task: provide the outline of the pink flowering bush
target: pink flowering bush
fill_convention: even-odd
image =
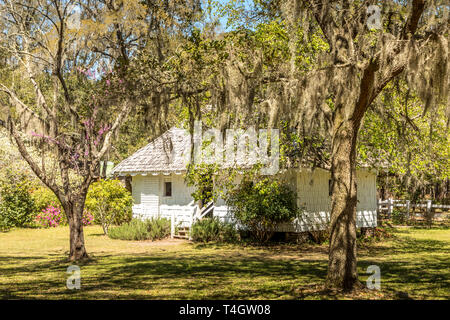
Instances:
[[[36,222],[41,226],[46,228],[51,227],[56,227],[60,225],[67,225],[66,218],[62,210],[56,206],[50,205],[41,211],[36,217]],[[82,220],[83,226],[93,225],[94,220],[94,216],[89,212],[85,210],[83,213]]]
[[[36,222],[40,225],[47,228],[48,227],[56,227],[60,225],[60,224],[64,222],[64,217],[61,211],[61,209],[52,205],[49,205],[49,206],[41,211],[36,217]]]
[[[85,226],[92,225],[94,221],[94,216],[89,212],[85,210],[83,213],[82,222],[84,227]]]

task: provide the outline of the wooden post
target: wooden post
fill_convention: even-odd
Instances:
[[[408,221],[410,217],[410,200],[406,200],[406,217]]]
[[[427,204],[426,208],[427,214],[427,218],[429,225],[429,227],[431,227],[432,221],[431,208],[432,210],[432,200],[427,200]]]
[[[377,209],[376,213],[377,225],[380,225],[381,223],[381,201],[382,201],[381,199],[377,199]],[[329,213],[327,213],[327,223],[329,223],[330,219]]]
[[[427,200],[427,212],[428,214],[431,213],[432,204],[432,200]]]
[[[173,210],[172,209],[171,216],[171,237],[173,240],[175,233],[175,214]]]
[[[192,232],[192,227],[195,221],[195,216],[197,207],[195,208],[191,212],[189,224],[189,228],[188,231],[189,233],[188,240],[192,241],[191,230]]]
[[[391,219],[393,208],[393,199],[391,198],[389,198],[388,203],[388,218]]]

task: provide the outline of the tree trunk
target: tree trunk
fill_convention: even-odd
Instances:
[[[85,248],[84,235],[83,230],[82,217],[83,209],[84,205],[74,204],[69,204],[64,207],[68,219],[70,231],[70,252],[69,257],[70,261],[80,261],[85,260],[89,258]]]
[[[357,283],[356,253],[356,206],[357,202],[356,181],[356,140],[359,127],[359,123],[355,123],[350,120],[344,120],[334,126],[333,135],[331,177],[332,175],[332,199],[330,233],[329,260],[327,280],[326,284],[328,288],[332,288],[348,290],[352,290]]]

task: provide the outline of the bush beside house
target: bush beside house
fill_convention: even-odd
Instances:
[[[200,242],[234,242],[238,240],[239,236],[237,231],[235,225],[223,222],[216,218],[206,218],[196,222],[192,225],[191,236],[193,241]]]
[[[128,240],[157,240],[165,238],[170,235],[170,221],[163,218],[157,219],[146,219],[148,220],[132,219],[130,222],[122,224],[122,225],[110,228],[108,232],[108,236],[113,239]]]
[[[238,222],[247,228],[250,232],[253,238],[259,242],[266,242],[272,237],[275,228],[277,224],[291,221],[302,213],[297,206],[296,196],[289,186],[280,181],[264,178],[256,181],[243,180],[235,189],[229,191],[226,200],[227,204],[232,208],[234,215]]]

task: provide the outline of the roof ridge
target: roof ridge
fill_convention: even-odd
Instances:
[[[112,173],[129,172],[164,171],[176,171],[185,170],[186,166],[183,161],[183,157],[184,149],[187,143],[186,139],[190,138],[189,131],[183,128],[178,128],[174,126],[162,134],[154,139],[144,146],[122,161],[113,169]],[[172,156],[168,156],[166,147],[169,140],[172,146],[169,151]]]

